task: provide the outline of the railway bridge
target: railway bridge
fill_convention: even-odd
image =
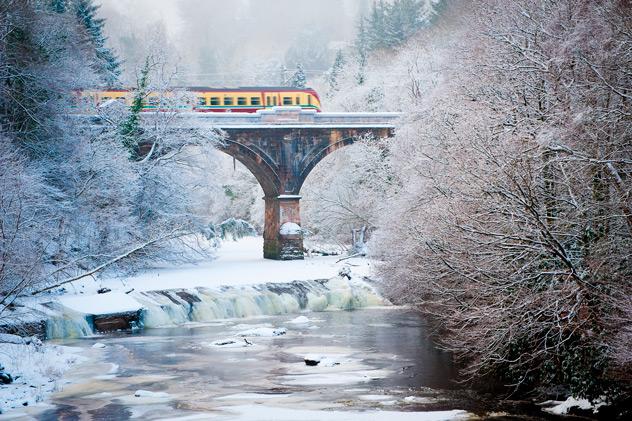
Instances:
[[[398,113],[336,113],[318,112],[297,107],[275,107],[251,113],[180,113],[179,126],[184,129],[221,129],[222,139],[219,149],[239,161],[251,171],[260,184],[264,192],[265,208],[264,235],[264,257],[270,259],[290,260],[303,258],[303,238],[300,228],[300,189],[309,173],[323,158],[342,147],[352,144],[361,136],[370,135],[379,138],[392,137]]]

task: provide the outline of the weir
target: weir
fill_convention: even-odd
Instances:
[[[288,283],[268,283],[259,285],[234,287],[228,286],[213,288],[204,287],[133,292],[128,295],[138,303],[138,308],[115,314],[90,314],[82,313],[57,303],[50,303],[46,306],[55,312],[46,321],[46,339],[56,339],[89,336],[99,332],[115,330],[131,330],[169,326],[176,326],[191,322],[210,322],[218,320],[299,313],[305,311],[350,310],[388,304],[368,282],[355,279],[348,280],[340,277],[327,280],[296,281]],[[109,320],[110,324],[100,324],[100,320]],[[108,325],[116,329],[107,329]]]

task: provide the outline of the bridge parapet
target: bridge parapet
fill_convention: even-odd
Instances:
[[[318,112],[314,110],[307,110],[292,106],[285,107],[274,107],[270,109],[260,110],[254,113],[186,113],[185,117],[194,120],[199,124],[223,128],[258,127],[263,128],[272,126],[277,127],[335,128],[395,128],[395,122],[400,117],[400,113],[386,112],[375,113],[355,112],[350,113],[344,112]]]

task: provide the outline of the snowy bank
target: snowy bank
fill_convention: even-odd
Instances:
[[[46,396],[53,392],[60,390],[62,374],[74,364],[85,358],[76,354],[80,349],[47,344],[43,345],[37,339],[31,340],[24,338],[15,337],[15,340],[0,342],[0,365],[4,366],[5,372],[10,374],[13,378],[13,383],[0,385],[0,414],[8,410],[27,406],[31,406],[44,400]],[[13,335],[3,335],[2,339]]]

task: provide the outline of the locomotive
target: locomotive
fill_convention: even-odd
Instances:
[[[188,87],[174,89],[167,92],[149,92],[143,100],[143,111],[161,111],[173,109],[178,109],[199,112],[243,112],[252,113],[258,110],[279,106],[296,106],[306,109],[313,109],[320,113],[321,107],[320,99],[316,91],[310,88],[267,87],[212,88],[208,87]],[[83,90],[76,92],[80,100],[86,105],[99,106],[109,101],[118,101],[127,105],[132,106],[134,92],[130,89],[105,89],[101,90]]]

